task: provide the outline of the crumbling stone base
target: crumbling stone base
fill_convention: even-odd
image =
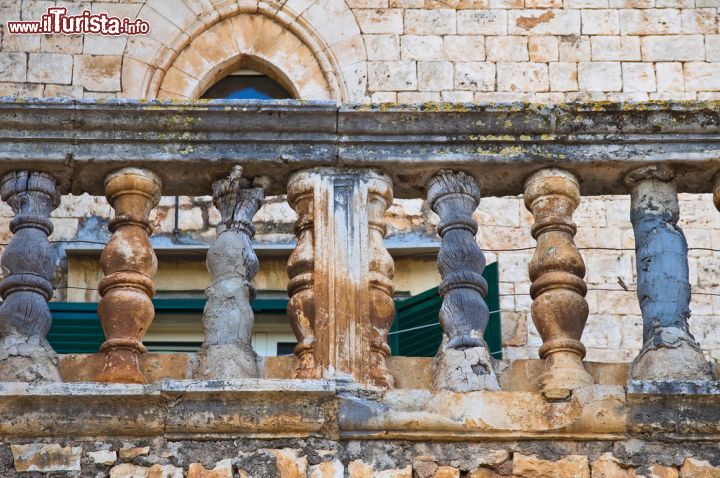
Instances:
[[[643,380],[711,380],[713,376],[711,366],[706,360],[702,352],[696,343],[688,333],[678,328],[668,327],[661,330],[654,334],[644,346],[641,352],[631,365],[630,374],[630,379]]]
[[[433,369],[433,390],[448,390],[456,392],[466,392],[484,390],[500,390],[497,378],[493,369],[490,355],[486,347],[475,347],[463,349],[448,348],[444,342],[435,358]]]
[[[249,344],[237,343],[205,345],[199,350],[197,360],[197,367],[195,368],[194,377],[200,379],[213,379],[218,377],[239,379],[240,378],[252,378],[258,376],[258,356]]]
[[[43,381],[62,382],[58,369],[58,356],[44,337],[37,336],[27,337],[19,335],[11,335],[0,339],[0,382],[34,382]]]

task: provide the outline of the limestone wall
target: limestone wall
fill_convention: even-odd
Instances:
[[[502,476],[522,477],[587,478],[593,477],[616,478],[697,478],[719,476],[718,444],[703,442],[679,444],[633,440],[598,442],[537,442],[435,443],[431,444],[396,441],[354,441],[340,442],[322,439],[282,440],[170,441],[162,439],[99,439],[92,441],[69,440],[5,443],[0,446],[0,472],[3,477],[45,476],[52,471],[54,476],[114,477],[221,478],[241,477],[260,478],[306,477],[319,478],[498,478]]]

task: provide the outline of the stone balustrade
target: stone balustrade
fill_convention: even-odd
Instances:
[[[16,236],[3,254],[0,381],[60,381],[55,357],[44,338],[50,325],[46,301],[51,297],[47,236],[53,228],[48,217],[62,193],[105,193],[116,213],[110,224],[112,236],[102,253],[99,314],[106,336],[102,369],[95,381],[139,384],[130,395],[154,394],[153,404],[189,391],[174,383],[152,388],[160,379],[197,379],[195,393],[206,398],[211,381],[242,379],[267,395],[269,385],[256,385],[270,376],[250,347],[252,280],[259,266],[250,242],[255,232],[251,221],[266,194],[287,193],[290,206],[297,212],[297,245],[288,262],[288,318],[298,340],[292,379],[308,382],[291,393],[332,395],[327,383],[342,383],[343,393],[369,386],[376,404],[340,400],[340,426],[346,436],[394,434],[403,439],[427,429],[407,415],[410,402],[422,403],[437,436],[488,434],[480,425],[467,433],[468,424],[448,412],[452,400],[465,408],[475,399],[503,411],[508,372],[497,370],[482,337],[490,314],[484,299],[488,287],[482,275],[486,260],[475,237],[478,229],[473,214],[482,195],[522,194],[535,222],[527,233],[538,241],[528,272],[533,320],[543,341],[533,391],[541,393],[519,401],[550,414],[571,413],[551,404],[560,401],[577,414],[586,434],[601,419],[573,410],[571,404],[614,407],[625,393],[621,388],[603,389],[602,375],[583,362],[582,332],[588,315],[584,262],[574,240],[573,213],[585,194],[632,194],[631,220],[636,236],[638,295],[643,318],[643,348],[629,372],[633,401],[641,404],[643,393],[671,393],[646,382],[713,381],[713,373],[688,329],[690,287],[688,279],[687,244],[678,225],[677,192],[713,192],[719,208],[720,182],[710,172],[720,170],[720,108],[717,104],[564,106],[536,109],[518,106],[463,108],[338,108],[328,103],[257,102],[137,103],[122,101],[102,103],[38,101],[25,104],[0,103],[0,110],[17,112],[0,122],[5,134],[0,140],[2,196],[18,215],[11,225]],[[191,376],[146,375],[143,366],[150,359],[141,341],[154,315],[152,300],[157,260],[149,241],[149,214],[162,194],[211,194],[222,216],[217,238],[206,259],[211,278],[204,315],[205,340]],[[427,392],[402,391],[409,379],[399,376],[386,340],[394,317],[393,259],[383,245],[384,215],[394,196],[423,197],[439,216],[438,233],[442,241],[438,257],[443,302],[439,319],[446,336],[432,366],[428,368]],[[492,429],[538,433],[552,428],[560,438],[573,431],[570,415],[543,425],[506,424],[485,414],[470,415]],[[47,361],[35,378],[14,368],[18,338],[37,344]],[[627,432],[625,411],[616,411],[603,433],[613,436]],[[81,114],[85,121],[65,130],[48,133],[64,114]],[[297,430],[323,428],[297,416]],[[22,129],[25,141],[11,146],[7,140]],[[326,420],[326,409],[312,411],[319,422]],[[198,426],[202,433],[226,433],[220,429]],[[105,136],[109,128],[125,125],[115,136]],[[97,132],[92,126],[105,119],[109,123]],[[713,395],[711,386],[695,394]],[[26,146],[42,140],[43,149]],[[245,393],[230,386],[228,395]],[[187,414],[199,413],[188,404]]]

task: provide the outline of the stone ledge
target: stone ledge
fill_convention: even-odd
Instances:
[[[225,100],[198,101],[78,100],[0,98],[0,175],[15,169],[38,169],[57,176],[62,191],[103,195],[103,177],[112,170],[131,165],[151,168],[162,177],[165,195],[209,195],[212,182],[228,174],[233,165],[242,164],[249,178],[272,171],[272,182],[266,194],[284,194],[290,173],[319,166],[381,169],[392,176],[397,198],[422,197],[425,182],[441,168],[459,168],[475,176],[485,197],[522,194],[524,179],[536,169],[556,165],[559,160],[581,178],[582,195],[628,194],[622,180],[626,173],[643,165],[660,162],[678,166],[676,181],[679,192],[711,192],[713,172],[720,166],[720,101],[627,103],[597,102],[545,106],[520,103],[472,105],[447,104],[356,106],[331,103],[283,100],[272,102]]]

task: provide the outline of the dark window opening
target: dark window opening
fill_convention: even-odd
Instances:
[[[281,84],[268,76],[249,71],[243,71],[227,76],[219,81],[206,91],[202,98],[207,99],[255,99],[259,100],[280,99],[289,99],[293,97]]]
[[[277,345],[276,356],[283,356],[292,355],[297,344],[296,342],[278,342]]]

